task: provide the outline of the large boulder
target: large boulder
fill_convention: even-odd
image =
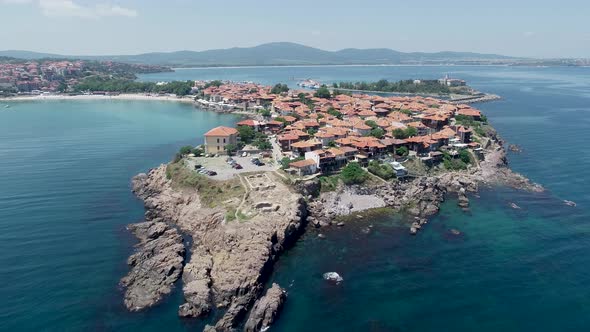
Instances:
[[[277,318],[283,306],[286,299],[286,292],[278,284],[273,283],[272,287],[267,290],[266,295],[261,298],[254,304],[244,328],[246,332],[262,331],[268,328]]]

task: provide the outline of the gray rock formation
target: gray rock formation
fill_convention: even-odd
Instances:
[[[170,293],[174,283],[180,276],[182,272],[185,250],[182,237],[175,229],[162,222],[156,221],[150,221],[141,223],[129,225],[128,229],[140,239],[140,243],[136,247],[136,251],[128,260],[131,269],[128,275],[121,280],[121,285],[126,288],[124,302],[125,306],[132,311],[137,311],[152,306],[157,303],[166,295]]]
[[[170,181],[166,177],[166,167],[162,165],[146,174],[140,174],[133,179],[133,191],[145,202],[147,219],[159,219],[178,226],[182,232],[191,236],[193,240],[190,259],[185,265],[182,277],[185,302],[179,307],[178,314],[184,317],[193,317],[204,316],[214,307],[225,312],[222,318],[211,329],[222,331],[232,330],[242,322],[248,311],[260,296],[265,281],[271,272],[274,262],[282,251],[299,237],[306,223],[307,210],[305,201],[301,195],[293,193],[279,180],[274,181],[274,185],[245,197],[244,206],[248,206],[257,211],[254,207],[257,202],[271,202],[273,208],[268,211],[253,214],[251,219],[241,222],[223,222],[226,211],[221,208],[208,208],[202,205],[199,196],[195,190],[183,190],[172,188]]]
[[[286,292],[277,284],[273,284],[272,287],[267,290],[266,295],[259,299],[254,305],[246,322],[244,329],[247,332],[252,332],[264,330],[272,325],[278,316],[286,299]]]

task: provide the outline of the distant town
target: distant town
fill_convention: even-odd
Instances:
[[[132,80],[136,78],[135,74],[171,71],[167,67],[147,65],[130,64],[108,61],[103,62],[79,60],[25,60],[0,57],[0,95],[21,94],[65,93],[74,91],[75,87],[86,79],[100,77],[110,79],[116,79]]]

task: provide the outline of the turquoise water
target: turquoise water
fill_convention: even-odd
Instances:
[[[586,330],[590,309],[589,260],[590,244],[588,174],[590,151],[586,148],[590,123],[590,68],[434,67],[303,67],[216,69],[194,69],[141,77],[146,80],[185,79],[224,79],[257,81],[268,84],[279,82],[297,83],[289,78],[312,78],[324,81],[437,78],[447,73],[468,80],[474,87],[503,96],[503,101],[478,105],[505,139],[522,146],[524,153],[510,156],[512,167],[548,188],[549,193],[529,194],[502,188],[484,190],[472,200],[472,213],[464,214],[451,199],[443,205],[442,210],[417,237],[410,237],[395,217],[380,217],[349,224],[343,229],[324,230],[328,239],[320,240],[311,231],[279,261],[272,279],[289,289],[289,300],[274,331],[319,330],[357,331],[508,330]],[[135,241],[124,228],[127,223],[142,220],[143,206],[129,192],[130,177],[168,160],[180,145],[200,143],[202,133],[212,126],[234,124],[236,117],[198,111],[191,106],[164,102],[83,101],[77,102],[18,102],[0,111],[0,302],[0,331],[162,330],[177,331],[198,329],[203,323],[180,320],[175,314],[182,295],[178,291],[158,307],[138,314],[123,311],[118,281],[127,271],[125,261]],[[320,274],[336,270],[346,279],[339,287],[324,283]],[[578,202],[576,209],[562,204],[563,198]],[[369,223],[375,225],[369,235],[360,231]],[[455,237],[448,232],[453,227],[463,233]],[[522,207],[519,211],[509,207],[511,201]]]

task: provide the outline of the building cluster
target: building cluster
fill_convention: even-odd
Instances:
[[[370,160],[401,151],[409,151],[426,162],[435,162],[442,159],[443,151],[448,151],[450,155],[456,155],[460,149],[479,149],[479,143],[472,141],[472,128],[455,124],[454,118],[460,115],[476,120],[480,120],[481,112],[467,105],[454,105],[446,101],[427,97],[387,97],[372,95],[338,95],[328,98],[316,98],[313,91],[291,91],[280,94],[271,94],[270,88],[254,84],[226,83],[218,87],[209,87],[203,90],[209,101],[246,109],[264,107],[270,111],[270,116],[237,123],[276,136],[276,144],[282,156],[298,160],[291,163],[290,167],[294,172],[302,175],[317,172],[334,172],[352,160],[366,165]],[[215,128],[205,135],[208,153],[225,153],[223,142],[234,142],[238,134],[236,130]],[[412,133],[409,137],[403,133]]]
[[[53,92],[57,91],[61,83],[75,84],[77,80],[84,68],[84,61],[45,61],[41,62],[35,61],[29,61],[21,63],[0,63],[0,90],[16,90],[19,92]]]

